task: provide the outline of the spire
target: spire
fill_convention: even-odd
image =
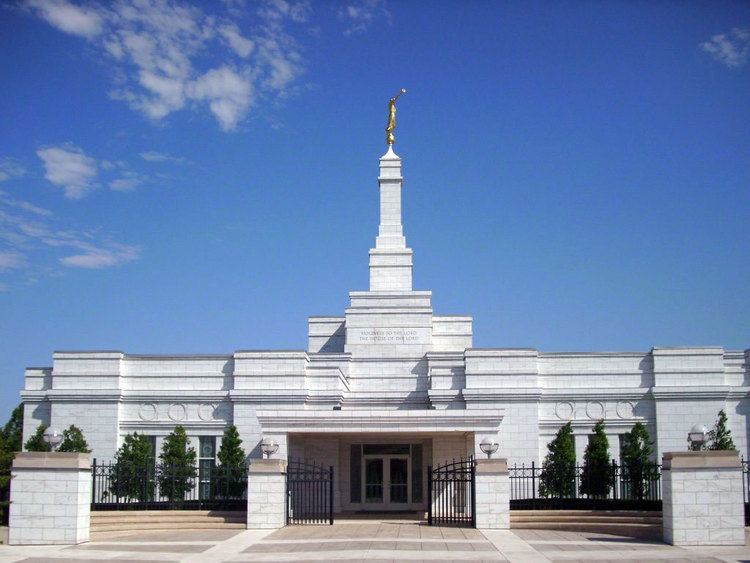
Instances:
[[[403,232],[401,209],[401,193],[402,189],[401,160],[389,144],[387,153],[380,158],[380,174],[378,179],[380,195],[380,222],[375,247],[370,250],[370,291],[412,291],[412,250],[406,247],[406,242]]]

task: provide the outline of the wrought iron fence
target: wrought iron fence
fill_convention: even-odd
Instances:
[[[476,462],[472,457],[466,460],[453,461],[433,469],[428,465],[428,524],[443,526],[465,526],[476,527],[476,502],[475,479]]]
[[[741,459],[742,472],[743,490],[744,514],[745,526],[750,526],[750,503],[748,499],[748,489],[750,489],[750,471],[748,467],[748,461]]]
[[[287,467],[286,487],[287,493],[287,509],[286,518],[287,524],[333,524],[333,493],[334,471],[332,465],[327,468],[299,460],[289,460]]]
[[[243,466],[205,466],[199,472],[195,466],[158,466],[154,464],[143,466],[112,462],[101,463],[94,459],[92,466],[92,510],[167,510],[246,510],[247,496],[247,468]]]
[[[2,471],[0,474],[0,526],[9,526],[10,498],[10,471]]]
[[[542,484],[543,468],[532,462],[530,466],[518,465],[509,468],[511,509],[577,509],[600,510],[615,509],[628,510],[661,510],[661,465],[649,464],[629,466],[617,464],[614,460],[605,473],[595,473],[583,466],[572,466],[557,476],[555,486],[551,487]]]

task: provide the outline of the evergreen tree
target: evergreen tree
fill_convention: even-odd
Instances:
[[[609,453],[609,445],[605,430],[605,423],[603,419],[596,423],[593,429],[593,434],[585,450],[583,472],[581,476],[580,492],[594,498],[607,498],[613,483],[613,476]]]
[[[710,443],[708,447],[709,450],[728,450],[737,451],[731,436],[731,432],[727,427],[727,415],[723,409],[718,412],[718,419],[713,430],[709,434]]]
[[[23,404],[19,404],[13,411],[9,420],[0,431],[0,522],[7,524],[6,512],[9,505],[10,479],[10,473],[15,453],[21,450],[22,442]]]
[[[13,410],[9,420],[0,431],[4,446],[3,447],[5,451],[14,452],[19,452],[22,448],[23,409],[23,402]]]
[[[548,453],[543,462],[540,478],[539,494],[543,497],[565,498],[574,496],[575,490],[575,450],[572,423],[568,422],[560,428],[555,437],[548,445]]]
[[[153,452],[151,443],[146,436],[135,433],[125,436],[123,444],[116,453],[114,462],[109,471],[109,496],[137,499],[142,502],[153,500],[155,493],[155,452]]]
[[[81,430],[73,424],[68,429],[64,430],[62,435],[63,439],[57,451],[62,452],[67,452],[90,453],[91,450],[88,449],[88,445]]]
[[[35,434],[28,439],[24,446],[25,450],[31,452],[50,452],[52,448],[48,443],[44,441],[44,433],[47,428],[45,424],[40,424],[37,428]]]
[[[179,425],[166,437],[163,444],[162,452],[159,457],[158,476],[159,489],[162,495],[167,497],[171,501],[179,501],[184,500],[186,494],[192,490],[197,473],[195,449],[189,446],[190,442],[183,426]]]
[[[639,421],[634,426],[631,431],[623,435],[621,453],[621,463],[623,471],[623,486],[628,488],[622,492],[623,498],[643,499],[650,491],[651,484],[660,477],[655,464],[651,460],[653,453],[653,443],[648,432],[643,423]]]
[[[235,425],[230,425],[225,431],[222,438],[218,454],[219,466],[215,469],[216,473],[213,486],[215,497],[237,498],[242,496],[247,485],[245,478],[246,472],[246,454],[241,446],[242,441]]]
[[[217,455],[220,465],[236,467],[245,465],[246,455],[241,445],[242,441],[235,425],[230,425],[223,434],[219,450]]]

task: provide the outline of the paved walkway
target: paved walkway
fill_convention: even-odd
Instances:
[[[112,533],[99,535],[95,541],[77,546],[20,547],[0,546],[0,562],[49,563],[110,561],[151,562],[177,561],[193,563],[255,561],[507,561],[519,563],[554,561],[616,561],[725,562],[750,561],[750,548],[678,548],[659,543],[602,534],[535,530],[484,530],[430,527],[415,522],[399,523],[362,521],[330,526],[296,526],[274,531],[246,530],[210,530]]]

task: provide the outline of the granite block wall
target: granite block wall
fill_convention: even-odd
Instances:
[[[89,541],[91,489],[90,459],[88,454],[56,453],[33,453],[17,453],[12,469],[9,541],[10,545],[75,544]]]

